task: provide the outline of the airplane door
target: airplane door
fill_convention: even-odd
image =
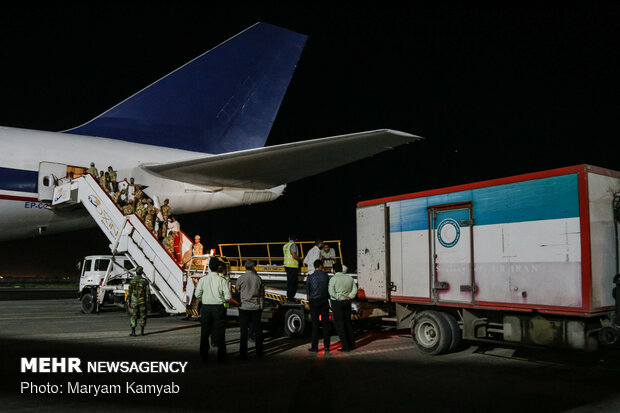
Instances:
[[[55,184],[57,180],[66,176],[67,174],[67,165],[58,163],[48,162],[40,162],[39,166],[38,187],[38,199],[42,201],[51,201],[53,198]]]
[[[438,301],[466,303],[473,303],[475,295],[475,282],[473,260],[473,234],[472,203],[465,203],[442,206],[432,206],[428,208],[431,240],[431,277],[433,284],[433,298]]]

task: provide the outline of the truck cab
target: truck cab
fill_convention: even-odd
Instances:
[[[125,294],[130,280],[134,275],[134,265],[130,259],[125,255],[111,256],[113,255],[94,255],[85,257],[81,267],[81,273],[79,285],[78,296],[82,305],[82,311],[85,313],[91,313],[95,311],[98,291],[107,274],[107,280],[106,285],[115,286],[116,288],[100,292],[106,294],[102,304],[123,307],[125,304]]]

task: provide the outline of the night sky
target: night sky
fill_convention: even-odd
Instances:
[[[291,231],[303,239],[343,239],[345,263],[355,267],[355,205],[363,200],[585,163],[617,170],[620,57],[620,3],[500,2],[492,7],[428,1],[407,4],[386,2],[334,4],[277,5],[257,2],[130,2],[51,2],[41,5],[25,3],[0,9],[0,95],[2,102],[0,125],[54,131],[67,129],[89,120],[183,64],[260,20],[310,36],[270,134],[268,145],[382,128],[398,129],[427,139],[289,185],[283,197],[271,203],[180,216],[181,228],[191,236],[201,233],[205,247],[214,247],[219,242],[284,241]],[[74,265],[83,255],[108,253],[106,238],[96,229],[1,244],[0,275],[77,275]]]

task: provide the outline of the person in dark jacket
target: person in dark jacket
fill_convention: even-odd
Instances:
[[[262,310],[264,306],[264,287],[261,279],[255,271],[255,267],[256,263],[252,260],[247,260],[245,263],[246,272],[237,279],[236,283],[236,287],[240,294],[239,320],[240,326],[240,352],[239,359],[246,359],[248,347],[248,328],[251,324],[254,328],[256,349],[256,356],[260,358],[263,353],[263,341],[262,337],[261,316]]]
[[[329,277],[324,271],[321,260],[316,260],[314,263],[315,271],[307,277],[306,285],[307,293],[310,308],[312,327],[312,343],[308,351],[313,352],[318,352],[319,330],[319,320],[323,331],[324,352],[330,352],[329,313],[329,295],[328,291]]]

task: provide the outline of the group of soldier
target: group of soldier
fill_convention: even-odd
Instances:
[[[175,244],[178,244],[178,237],[180,237],[180,225],[172,214],[172,209],[169,203],[169,199],[165,199],[160,208],[154,207],[152,199],[145,195],[140,184],[136,184],[133,177],[117,181],[117,171],[112,166],[108,166],[107,171],[98,171],[93,161],[86,171],[97,180],[102,188],[107,192],[125,215],[135,214],[162,244],[168,253],[178,262],[180,259],[179,254],[175,252]]]

